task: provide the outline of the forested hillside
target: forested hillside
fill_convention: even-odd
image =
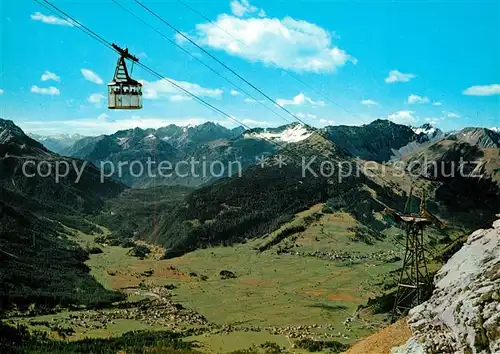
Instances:
[[[126,188],[121,183],[108,179],[100,184],[100,172],[89,164],[84,170],[78,183],[75,170],[57,181],[54,170],[44,178],[36,173],[35,163],[46,161],[53,167],[57,161],[67,161],[70,165],[75,164],[80,168],[85,162],[61,157],[45,149],[42,145],[28,137],[10,121],[0,120],[0,258],[2,265],[0,269],[0,312],[16,306],[24,310],[31,305],[46,310],[58,305],[68,306],[73,305],[98,306],[122,299],[122,295],[105,290],[89,273],[89,268],[82,263],[88,258],[88,253],[67,237],[73,232],[69,228],[85,230],[90,232],[100,230],[96,226],[85,220],[86,213],[94,213],[101,208],[105,200],[116,195]],[[22,164],[28,160],[34,163],[27,171],[33,177],[28,177],[22,170]]]
[[[240,177],[226,178],[182,196],[178,194],[172,201],[167,188],[152,188],[142,191],[131,190],[108,203],[106,220],[100,219],[112,228],[118,227],[114,237],[130,237],[135,231],[135,236],[160,244],[167,248],[166,257],[174,257],[202,247],[240,243],[273,231],[290,220],[298,212],[320,202],[328,202],[336,210],[345,210],[367,225],[377,228],[377,223],[372,214],[373,210],[381,210],[385,207],[380,201],[387,203],[393,207],[403,207],[404,199],[390,190],[378,186],[362,174],[356,175],[356,164],[335,145],[320,135],[316,134],[301,142],[290,146],[281,152],[289,154],[286,165],[278,166],[274,161],[274,156],[268,159],[264,166],[254,164],[246,169]],[[321,175],[321,162],[326,160],[342,162],[344,168],[351,167],[352,174],[339,179],[339,169],[326,176]],[[314,156],[321,157],[309,166],[318,176],[314,176],[309,172],[304,173],[300,157],[308,158]],[[378,191],[378,200],[365,190],[368,186]],[[156,199],[157,220],[153,221],[154,206]],[[168,209],[162,205],[169,205]]]

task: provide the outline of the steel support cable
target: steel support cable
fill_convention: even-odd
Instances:
[[[139,61],[137,65],[158,78],[166,81],[180,91],[191,97],[203,105],[231,120],[239,124],[249,130],[253,129],[252,128],[220,109],[210,103],[187,90],[172,80],[164,76]],[[66,17],[65,20],[75,25],[79,29],[105,46],[117,53],[120,54],[115,48],[114,50],[112,43],[108,41],[64,11],[47,0],[33,0],[36,2],[56,14],[62,15]],[[283,145],[274,140],[263,137],[261,138],[280,148],[284,151],[290,153],[292,152],[291,148]],[[293,151],[293,155],[299,158],[300,163],[299,164],[303,162],[304,156],[300,153]],[[323,157],[329,159],[330,162],[335,162],[340,163],[341,161],[337,159],[331,159],[327,156],[321,155]],[[42,1],[51,7],[51,9],[44,5]],[[309,160],[313,157],[319,155],[310,155]],[[353,162],[359,167],[359,165],[355,160]],[[342,172],[346,172],[343,169]]]
[[[291,116],[302,124],[308,125],[290,111],[281,105],[279,105],[276,101],[237,72],[215,56],[187,36],[181,31],[157,14],[152,10],[138,0],[133,0],[138,4],[147,11],[177,33],[179,35],[194,45],[204,53],[217,62],[226,69],[243,81],[248,85],[258,92],[264,97],[268,100]]]
[[[301,84],[315,92],[317,94],[321,96],[321,98],[343,110],[352,116],[356,118],[362,123],[361,117],[342,106],[331,99],[325,94],[299,77],[299,76],[291,72],[285,70],[281,70],[286,74]],[[181,4],[207,21],[220,29],[240,43],[248,48],[249,48],[249,45],[224,28],[222,27],[199,11],[182,0],[176,0]],[[278,65],[273,61],[270,62],[278,67]]]
[[[186,49],[171,39],[156,28],[131,11],[121,4],[120,4],[118,0],[110,0],[113,2],[123,10],[154,31],[159,35],[170,43],[175,46],[198,62],[237,89],[272,113],[283,119],[289,123],[293,123],[286,118],[266,105],[240,86],[227,78],[220,73],[209,65],[204,62]]]

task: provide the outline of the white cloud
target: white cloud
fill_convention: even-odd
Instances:
[[[463,91],[464,96],[465,95],[478,96],[483,96],[500,95],[500,84],[493,84],[491,85],[482,85],[472,86]]]
[[[489,129],[494,131],[498,133],[500,133],[500,127],[493,127],[489,128]]]
[[[35,85],[34,84],[31,88],[31,92],[34,93],[46,95],[59,95],[60,93],[60,91],[55,87],[51,86],[47,88],[41,88]]]
[[[403,82],[407,82],[416,77],[416,75],[410,73],[406,74],[401,72],[397,70],[391,70],[389,73],[387,78],[385,78],[385,82],[388,83]]]
[[[95,104],[96,106],[100,106],[102,100],[106,99],[106,98],[103,94],[99,93],[94,93],[90,95],[88,99],[89,102]]]
[[[172,102],[181,102],[188,101],[192,100],[192,97],[185,95],[181,94],[177,94],[177,95],[170,96],[169,99]]]
[[[388,116],[388,119],[394,122],[394,123],[411,125],[412,124],[416,123],[416,117],[412,114],[414,114],[414,111],[405,110],[401,110],[401,111],[396,112]]]
[[[300,93],[292,99],[291,100],[287,99],[283,99],[281,98],[276,100],[277,104],[283,107],[287,106],[288,105],[294,105],[298,106],[303,105],[306,103],[308,103],[315,106],[324,106],[327,104],[323,101],[315,101],[301,93]]]
[[[440,102],[433,102],[432,105],[435,106],[442,106],[442,103]]]
[[[443,113],[446,117],[453,118],[458,118],[461,116],[457,114],[452,112],[443,111]]]
[[[143,97],[146,99],[157,99],[170,97],[170,99],[175,101],[179,97],[172,99],[171,96],[184,96],[183,94],[179,94],[179,90],[166,80],[160,80],[152,82],[143,81],[140,82],[143,84]],[[223,93],[223,89],[216,89],[206,88],[194,83],[169,79],[172,82],[195,95],[205,97],[220,98]]]
[[[248,0],[232,0],[230,4],[231,10],[234,15],[240,17],[245,16],[246,13],[251,14],[259,11],[260,10],[256,7],[250,4]]]
[[[407,101],[408,104],[417,104],[415,103],[422,104],[427,103],[430,101],[428,97],[424,97],[413,94],[410,94]]]
[[[216,49],[225,51],[229,54],[243,58],[253,62],[259,61],[267,65],[273,64],[280,68],[301,72],[330,72],[344,65],[349,61],[356,63],[356,59],[332,43],[333,36],[331,32],[316,25],[303,20],[296,20],[290,17],[282,19],[274,18],[254,18],[242,19],[231,15],[221,14],[215,22],[197,24],[196,29],[196,40],[201,44]]]
[[[366,100],[362,100],[361,103],[363,105],[377,105],[379,104],[375,101],[370,99],[364,99]]]
[[[335,121],[331,120],[320,119],[320,123],[322,124],[329,125],[334,125],[335,123]]]
[[[236,96],[240,94],[240,92],[236,90],[231,90],[230,93],[232,96]]]
[[[0,89],[0,94],[1,96],[4,92],[4,90],[2,89]]]
[[[312,114],[306,113],[302,113],[301,112],[294,114],[299,118],[304,118],[317,119],[317,116]]]
[[[100,85],[104,83],[102,79],[94,72],[93,71],[88,69],[83,68],[82,67],[81,72],[83,76],[86,80]]]
[[[42,81],[46,81],[51,80],[58,82],[60,82],[60,77],[54,73],[51,72],[47,70],[42,74],[41,79]]]
[[[58,17],[50,15],[50,16],[45,15],[39,12],[36,12],[30,15],[32,20],[40,21],[47,24],[57,25],[70,26],[72,27],[77,25],[70,20],[68,20],[68,21]]]

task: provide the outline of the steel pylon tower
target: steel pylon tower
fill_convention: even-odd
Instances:
[[[425,297],[425,293],[428,289],[429,282],[424,243],[424,228],[433,222],[426,217],[409,213],[406,215],[399,215],[398,220],[405,226],[406,236],[406,245],[404,258],[392,314],[392,322],[400,315],[405,315],[411,308],[422,303]],[[405,212],[411,209],[412,188],[410,192],[409,198]],[[424,210],[425,201],[421,206],[421,215]]]

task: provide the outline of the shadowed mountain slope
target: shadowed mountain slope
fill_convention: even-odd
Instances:
[[[435,138],[441,132],[436,129],[429,126],[424,126],[420,128],[414,128],[404,125],[396,124],[390,121],[379,119],[369,124],[358,126],[348,126],[342,125],[325,127],[323,130],[329,138],[335,143],[353,156],[366,160],[381,162],[390,160],[392,156],[398,154],[397,151],[412,143],[416,144],[420,144]]]
[[[62,224],[76,229],[83,228],[91,230],[96,229],[94,225],[86,221],[84,213],[94,213],[102,207],[105,200],[116,196],[125,189],[124,184],[106,178],[101,182],[100,172],[89,164],[85,166],[84,161],[61,157],[49,151],[39,143],[29,137],[11,121],[0,119],[0,263],[0,312],[15,305],[25,309],[31,304],[48,309],[56,305],[87,305],[92,306],[115,301],[121,299],[120,295],[107,291],[89,275],[89,268],[83,264],[89,254],[68,238],[72,232]],[[54,166],[65,161],[72,169],[74,165],[82,172],[77,182],[77,172],[71,171],[57,180]],[[32,163],[23,170],[23,166],[28,161]],[[36,165],[44,166],[37,171]]]
[[[251,165],[238,176],[223,178],[211,184],[187,194],[181,198],[174,199],[173,207],[158,214],[157,225],[153,228],[149,217],[150,228],[145,227],[143,219],[134,217],[135,212],[133,207],[127,210],[122,207],[126,200],[135,199],[130,205],[142,205],[140,200],[157,198],[157,203],[166,203],[162,196],[164,189],[152,188],[140,192],[132,190],[109,202],[106,207],[107,215],[102,222],[107,222],[110,227],[120,219],[133,219],[135,223],[128,231],[122,230],[114,235],[118,237],[124,233],[158,243],[167,248],[166,257],[173,257],[203,247],[244,242],[275,230],[288,221],[298,212],[318,203],[331,200],[333,205],[341,209],[345,208],[361,221],[375,227],[376,223],[372,215],[372,209],[382,210],[384,206],[379,199],[395,207],[403,206],[403,199],[389,191],[379,188],[378,201],[365,189],[367,184],[374,184],[362,174],[357,176],[354,162],[338,147],[320,134],[313,134],[304,140],[290,145],[269,157],[262,163]],[[339,178],[338,163],[342,163],[342,169],[351,169],[352,173]],[[333,163],[333,171],[324,168],[324,162]],[[280,157],[285,157],[285,164],[280,164]]]

